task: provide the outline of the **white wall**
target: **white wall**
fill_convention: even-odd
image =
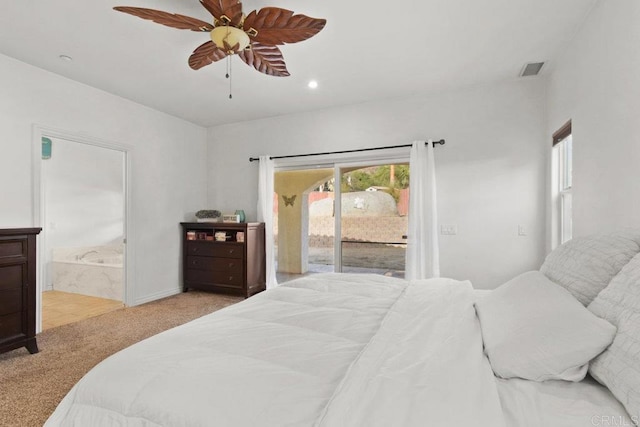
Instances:
[[[600,0],[553,70],[548,87],[548,126],[546,139],[551,145],[551,134],[571,118],[572,124],[574,157],[573,164],[573,214],[574,236],[578,236],[628,227],[640,228],[640,119],[640,3],[636,0]],[[550,223],[550,232],[555,224]]]
[[[134,240],[129,242],[129,250],[134,249],[135,263],[135,278],[132,284],[135,304],[179,292],[180,238],[179,222],[191,218],[194,212],[203,207],[206,199],[206,129],[140,105],[0,55],[0,227],[19,227],[32,226],[33,209],[32,196],[32,126],[36,124],[131,146],[132,165],[132,224]]]
[[[256,218],[257,184],[258,163],[250,163],[247,158],[263,154],[282,155],[404,144],[428,138],[447,138],[446,146],[436,148],[436,160],[440,224],[458,225],[458,236],[440,236],[442,276],[473,280],[475,287],[492,288],[521,272],[540,267],[544,253],[546,171],[544,95],[544,82],[536,79],[515,81],[420,97],[389,100],[209,128],[209,168],[208,207],[230,212],[243,208],[250,220]],[[517,231],[520,224],[526,228],[527,236],[519,237]]]

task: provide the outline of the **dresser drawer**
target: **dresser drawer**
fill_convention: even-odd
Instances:
[[[242,259],[232,258],[219,258],[196,256],[189,256],[187,259],[187,264],[185,267],[189,269],[196,269],[210,271],[218,271],[227,272],[242,273],[243,263]]]
[[[243,279],[242,272],[237,273],[229,272],[224,272],[216,271],[212,272],[213,278],[214,283],[228,285],[232,285],[240,287],[244,286],[243,285]]]
[[[200,242],[188,241],[186,249],[188,256],[205,256],[216,257],[235,258],[242,259],[244,256],[244,247],[242,243],[226,243],[204,242]]]
[[[0,259],[5,258],[27,257],[27,246],[25,240],[12,240],[0,240]]]
[[[24,312],[19,312],[0,316],[0,342],[17,337],[24,334],[24,326],[23,322]]]
[[[0,291],[8,290],[11,289],[22,288],[25,283],[26,273],[26,264],[19,264],[15,265],[8,265],[0,266]]]
[[[0,291],[0,316],[19,312],[23,311],[23,289],[13,289],[11,290]]]
[[[243,284],[243,279],[242,268],[238,271],[231,271],[227,272],[221,271],[211,271],[191,269],[185,269],[185,277],[188,282],[213,285],[217,284],[222,285],[226,285],[241,288]]]

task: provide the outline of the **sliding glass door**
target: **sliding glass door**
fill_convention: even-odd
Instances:
[[[373,273],[397,277],[404,277],[409,194],[409,166],[407,161],[377,160],[352,163],[335,162],[292,168],[276,168],[274,180],[274,229],[277,266],[276,270],[279,283],[304,275],[322,272]]]
[[[337,271],[356,273],[372,273],[404,278],[409,194],[409,167],[408,163],[396,164],[385,164],[340,166],[336,169],[340,179],[339,198],[340,203],[336,223],[339,228],[336,257],[339,261]]]

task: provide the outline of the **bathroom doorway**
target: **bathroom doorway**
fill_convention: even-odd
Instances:
[[[92,140],[42,132],[39,154],[40,223],[43,229],[40,240],[39,261],[40,267],[40,314],[41,330],[81,320],[124,307],[126,299],[126,261],[127,165],[127,151],[119,147],[97,142]]]

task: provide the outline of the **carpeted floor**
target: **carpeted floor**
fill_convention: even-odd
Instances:
[[[23,348],[0,355],[0,426],[22,427],[41,426],[73,385],[91,368],[108,356],[143,339],[242,300],[238,297],[192,291],[131,308],[126,308],[75,323],[46,330],[37,337],[40,353],[31,355]]]

